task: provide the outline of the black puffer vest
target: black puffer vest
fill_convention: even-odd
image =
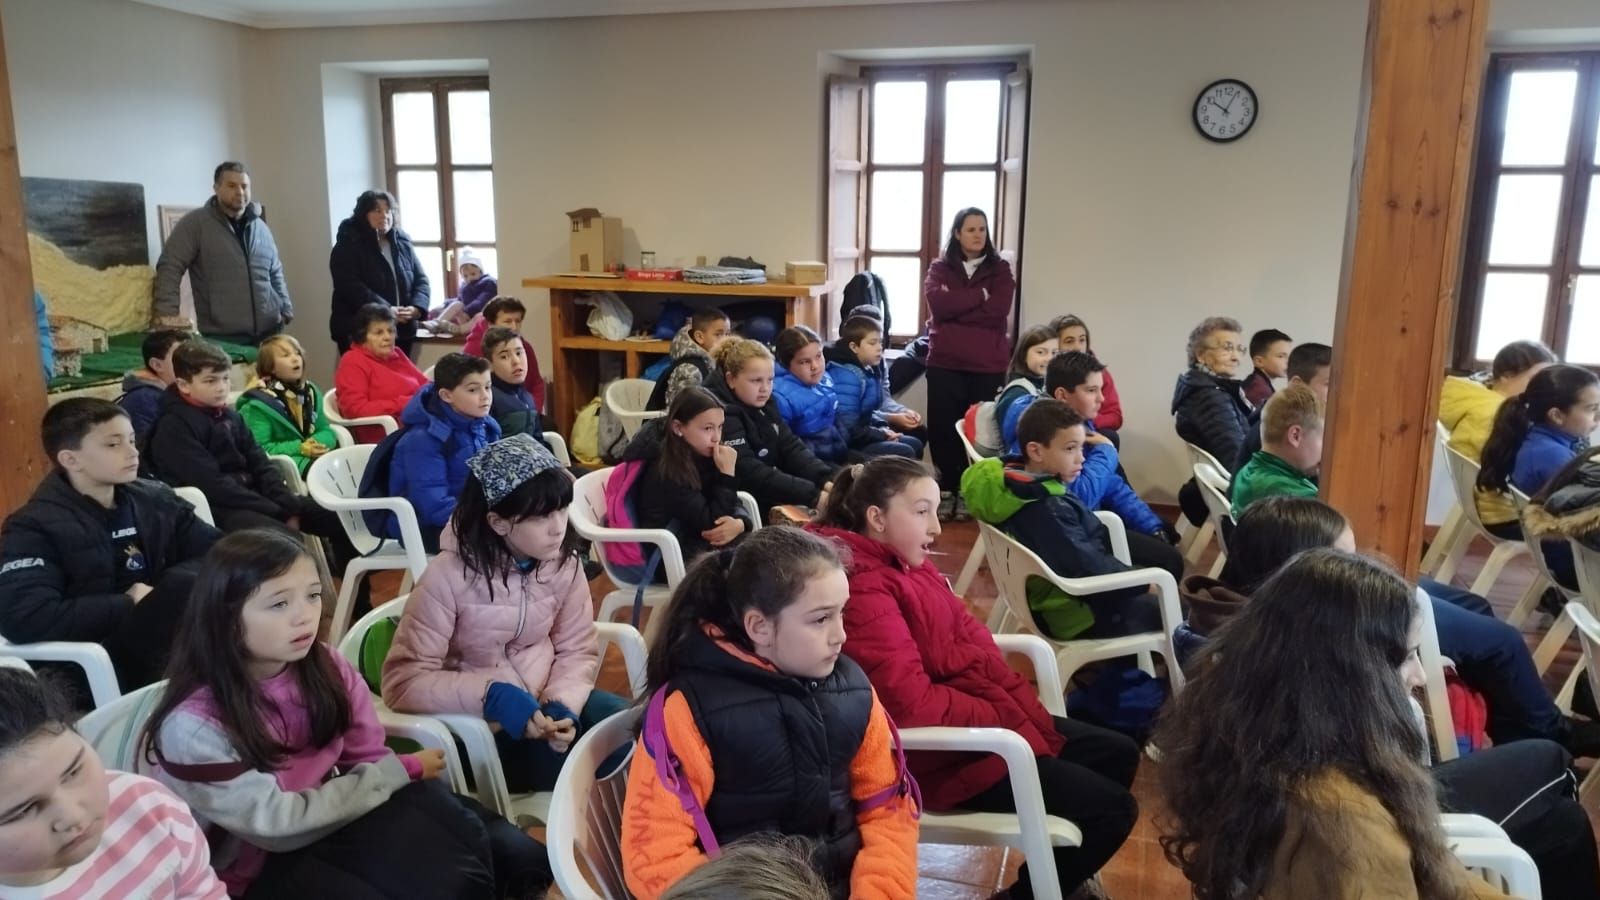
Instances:
[[[817,843],[815,866],[825,875],[836,898],[847,897],[854,858],[861,848],[854,801],[850,795],[850,766],[864,738],[872,707],[872,689],[860,666],[841,655],[832,674],[822,681],[797,679],[757,666],[731,655],[706,636],[698,634],[684,652],[688,658],[682,670],[672,678],[672,687],[683,693],[708,748],[717,778],[705,812],[719,843],[725,844],[755,833],[774,833],[805,837]]]

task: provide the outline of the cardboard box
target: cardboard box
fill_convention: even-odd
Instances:
[[[585,208],[568,212],[571,225],[570,248],[570,270],[576,272],[593,272],[620,271],[622,267],[623,244],[621,218],[603,216],[597,208]]]
[[[786,264],[786,279],[790,284],[801,285],[823,284],[826,280],[826,264],[816,261],[791,261]]]

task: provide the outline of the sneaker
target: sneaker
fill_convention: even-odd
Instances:
[[[940,495],[940,500],[937,510],[938,521],[945,522],[951,521],[955,514],[957,499],[954,492],[942,491]]]
[[[953,513],[953,519],[958,522],[963,522],[970,521],[971,515],[967,509],[963,498],[958,495],[955,500],[955,505]]]
[[[1561,743],[1574,758],[1600,758],[1600,722],[1592,721],[1566,716],[1561,729]]]
[[[1554,618],[1558,618],[1564,610],[1568,600],[1567,595],[1559,588],[1552,585],[1543,592],[1538,601],[1538,610]]]

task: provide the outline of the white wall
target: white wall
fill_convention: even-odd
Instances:
[[[233,151],[248,159],[277,234],[299,313],[294,329],[311,347],[313,375],[325,380],[333,364],[326,326],[332,220],[350,205],[372,147],[348,122],[330,124],[329,67],[389,60],[487,58],[492,82],[502,287],[516,292],[521,279],[566,266],[565,210],[591,205],[617,215],[664,262],[747,253],[770,263],[821,256],[823,71],[833,57],[863,50],[991,45],[1031,47],[1034,71],[1024,276],[1025,318],[1036,321],[1070,309],[1092,323],[1097,350],[1116,372],[1128,418],[1124,461],[1143,493],[1168,498],[1182,479],[1184,459],[1167,411],[1186,333],[1205,314],[1233,314],[1248,329],[1280,327],[1301,340],[1331,339],[1363,59],[1366,4],[1243,0],[1038,0],[410,27],[247,31],[111,0],[8,0],[4,17],[25,174],[119,177],[146,182],[152,206],[177,183],[201,200],[213,162]],[[1600,26],[1593,0],[1501,0],[1491,22],[1497,41],[1579,40]],[[1209,145],[1194,134],[1187,111],[1200,86],[1227,75],[1252,83],[1263,110],[1255,132],[1231,147]],[[530,293],[529,335],[544,360],[550,355],[543,296]]]
[[[152,260],[160,253],[157,205],[198,205],[210,197],[213,168],[224,159],[240,159],[253,164],[246,136],[247,92],[253,78],[246,56],[251,30],[120,0],[6,0],[1,11],[22,175],[143,183]]]
[[[382,120],[376,77],[341,65],[329,64],[322,66],[321,103],[325,168],[328,187],[326,192],[327,220],[332,228],[349,215],[359,193],[382,186],[385,175],[382,144]]]

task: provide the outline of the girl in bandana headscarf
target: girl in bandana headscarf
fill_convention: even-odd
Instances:
[[[496,740],[508,787],[513,792],[552,790],[567,750],[584,730],[628,705],[621,697],[593,689],[599,665],[599,650],[590,591],[568,527],[568,508],[573,499],[573,480],[547,449],[527,435],[515,435],[487,446],[468,461],[469,475],[437,555],[413,590],[383,669],[382,696],[389,708],[409,713],[478,715],[497,727]]]

